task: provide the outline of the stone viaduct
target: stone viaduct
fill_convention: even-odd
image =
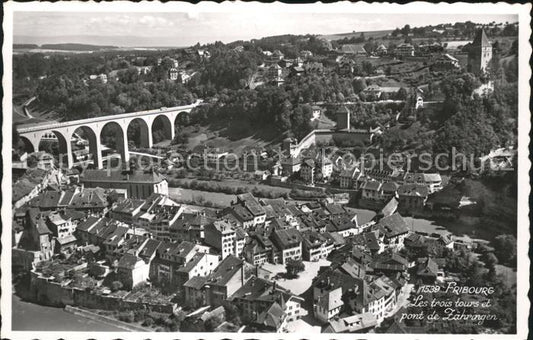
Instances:
[[[27,146],[31,146],[34,151],[38,151],[41,140],[49,139],[51,133],[56,134],[59,145],[59,155],[66,155],[66,164],[69,169],[74,163],[71,141],[74,133],[78,128],[83,128],[89,143],[89,151],[93,156],[94,165],[98,168],[103,168],[103,162],[101,136],[104,127],[112,125],[117,127],[118,134],[116,138],[117,150],[120,154],[123,162],[129,162],[128,139],[127,134],[128,128],[133,121],[138,122],[140,127],[140,146],[144,148],[151,148],[153,144],[152,125],[156,119],[163,122],[163,128],[166,139],[174,139],[176,120],[181,113],[187,113],[202,103],[198,100],[195,104],[183,106],[120,114],[65,122],[21,125],[15,128]]]

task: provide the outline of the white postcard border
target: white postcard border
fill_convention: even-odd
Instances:
[[[531,4],[485,3],[444,3],[436,4],[421,2],[416,2],[404,5],[394,4],[378,4],[341,2],[330,4],[323,3],[290,5],[279,3],[270,4],[237,2],[233,3],[200,3],[195,5],[188,3],[164,3],[146,1],[139,3],[122,2],[104,3],[61,2],[51,3],[19,3],[9,2],[4,4],[4,43],[2,50],[4,61],[4,73],[2,81],[4,93],[3,104],[3,139],[2,150],[3,166],[2,189],[2,240],[1,266],[2,272],[1,285],[3,293],[1,299],[2,337],[12,339],[90,339],[136,339],[159,338],[188,339],[251,339],[255,338],[268,339],[353,339],[357,338],[380,339],[393,336],[398,339],[526,339],[528,334],[528,319],[530,302],[527,296],[529,289],[529,270],[530,260],[528,256],[530,234],[529,229],[529,207],[528,202],[530,191],[529,171],[530,167],[529,154],[529,133],[531,125],[531,118],[529,107],[531,69],[529,65],[531,50],[529,39],[531,35],[530,20]],[[518,214],[517,255],[518,259],[517,282],[517,335],[471,335],[419,334],[402,335],[380,334],[307,334],[203,333],[142,333],[120,332],[28,332],[11,330],[11,198],[12,194],[11,183],[12,99],[11,77],[12,71],[13,11],[65,11],[118,12],[122,11],[137,12],[209,12],[258,11],[299,13],[304,12],[339,13],[395,13],[399,14],[434,13],[519,14],[519,91],[518,176]]]

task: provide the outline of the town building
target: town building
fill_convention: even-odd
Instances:
[[[432,70],[437,71],[447,71],[455,69],[457,69],[460,67],[458,59],[454,57],[449,54],[440,54],[434,61],[431,67]]]
[[[169,74],[169,80],[174,81],[178,80],[179,72],[179,70],[178,69],[173,67],[174,68],[170,68],[168,72]]]
[[[342,170],[339,176],[339,184],[340,188],[345,189],[358,189],[358,183],[359,179],[363,176],[360,171],[357,167],[353,167],[351,168]]]
[[[303,256],[302,256],[305,261],[309,261],[313,262],[318,261],[321,259],[326,259],[333,249],[334,243],[320,233],[310,230],[302,231],[301,235],[303,240],[302,245]]]
[[[370,181],[365,181],[361,186],[361,190],[362,196],[360,196],[364,199],[371,200],[381,200],[381,193],[382,183],[378,181],[374,180],[368,180]]]
[[[422,211],[425,205],[429,195],[429,192],[427,186],[420,184],[405,184],[400,186],[399,187],[397,192],[398,194],[398,211],[402,213],[414,213]]]
[[[316,162],[317,168],[321,176],[323,181],[330,179],[331,176],[333,172],[333,164],[331,160],[327,157],[318,157],[317,161]]]
[[[299,157],[291,157],[293,156],[285,158],[281,161],[282,171],[283,175],[288,176],[289,176],[300,171],[302,163]]]
[[[273,261],[276,263],[280,263],[285,265],[289,259],[296,260],[302,259],[302,241],[300,233],[295,229],[289,229],[285,230],[274,230],[271,235],[270,238],[275,248],[275,252],[277,253],[277,261]]]
[[[180,286],[194,277],[205,277],[211,274],[216,268],[219,264],[219,256],[215,254],[206,253],[202,252],[198,252],[193,256],[191,260],[183,264],[176,272],[177,276],[177,281]]]
[[[375,225],[371,227],[372,230],[376,230],[384,237],[383,242],[387,250],[388,249],[392,249],[396,251],[401,250],[404,246],[404,239],[408,236],[409,232],[409,227],[401,215],[397,213],[386,217],[385,217],[378,221]]]
[[[266,219],[266,213],[264,209],[259,202],[253,195],[249,193],[243,194],[238,194],[236,202],[232,203],[232,207],[240,206],[246,209],[250,213],[253,218],[253,227],[264,223]]]
[[[245,269],[246,264],[241,260],[232,255],[228,255],[219,265],[206,279],[203,289],[205,290],[206,302],[212,306],[219,306],[245,284],[250,276]],[[189,294],[189,296],[194,296],[194,294]],[[187,289],[186,291],[186,298],[187,296]]]
[[[300,168],[300,176],[305,182],[310,184],[314,184],[315,178],[315,161],[312,159],[305,159],[302,163],[301,167]]]
[[[377,321],[375,317],[372,313],[364,313],[356,315],[349,316],[342,318],[335,318],[329,321],[323,330],[323,333],[360,333],[368,331],[377,326]]]
[[[403,179],[403,184],[417,184],[426,186],[429,194],[436,192],[442,189],[442,179],[439,173],[406,173]]]
[[[491,171],[499,172],[500,171],[509,171],[513,170],[514,166],[514,160],[517,154],[517,150],[510,148],[499,148],[490,151],[490,153],[479,158],[480,162],[480,172]]]
[[[250,322],[255,323],[261,320],[261,314],[266,311],[275,303],[281,307],[286,322],[290,322],[298,320],[302,315],[301,305],[304,299],[279,286],[274,282],[253,276],[249,280],[230,297],[231,301],[237,306],[241,312],[241,318],[246,322]],[[285,322],[275,327],[277,332]]]
[[[205,227],[214,221],[214,217],[208,216],[203,210],[202,212],[188,213],[182,213],[174,223],[170,227],[170,238],[173,240],[189,241],[193,243],[201,243],[205,238]]]
[[[375,51],[376,55],[381,56],[387,55],[388,51],[386,47],[382,44],[380,44],[376,49]]]
[[[184,283],[184,277],[188,275],[181,274],[180,270],[194,259],[196,254],[201,253],[208,253],[210,249],[209,247],[191,243],[191,242],[183,241],[185,242],[177,243],[162,242],[157,248],[150,267],[150,281],[159,285],[180,288]],[[208,261],[213,262],[213,261],[210,257]]]
[[[324,73],[324,66],[322,63],[318,62],[308,62],[303,65],[303,67],[305,74],[309,75],[313,74],[320,75]]]
[[[123,284],[124,289],[130,290],[142,284],[146,283],[149,277],[149,264],[139,257],[132,254],[127,253],[118,261],[117,268],[117,276],[118,280]]]
[[[227,221],[223,220],[217,220],[205,226],[205,243],[220,252],[222,259],[225,259],[228,255],[233,255],[237,257],[241,256],[245,241],[243,237],[239,237],[236,228]]]
[[[272,242],[268,238],[263,236],[259,234],[252,234],[251,237],[246,240],[246,243],[243,249],[243,255],[246,260],[250,263],[256,266],[259,266],[272,260],[273,254],[273,247]]]
[[[410,57],[414,56],[415,49],[414,49],[413,45],[407,43],[403,43],[399,45],[398,45],[395,50],[395,54],[399,56],[406,57]]]

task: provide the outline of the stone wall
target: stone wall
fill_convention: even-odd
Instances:
[[[133,300],[128,299],[129,294],[127,293],[120,295],[105,295],[99,294],[91,290],[86,290],[64,286],[56,282],[50,281],[44,278],[32,274],[31,286],[30,284],[31,296],[35,302],[43,304],[62,307],[68,305],[78,306],[91,309],[114,310],[135,310],[144,309],[169,314],[174,312],[176,308],[175,304],[168,301],[164,303],[153,302]]]

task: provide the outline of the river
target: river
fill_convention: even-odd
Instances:
[[[28,302],[22,301],[17,295],[12,295],[12,331],[69,331],[92,332],[100,331],[107,332],[125,332],[125,330],[102,322],[92,320],[67,312],[61,308],[44,306]]]

